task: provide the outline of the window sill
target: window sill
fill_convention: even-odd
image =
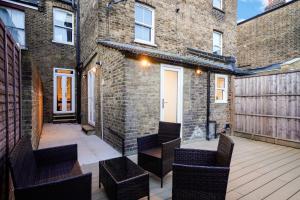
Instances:
[[[214,9],[218,11],[223,13],[224,15],[225,13],[225,11],[224,10],[213,6],[213,10]]]
[[[227,101],[221,101],[215,100],[215,102],[213,103],[218,104],[227,104],[229,102]]]
[[[148,45],[149,46],[156,47],[158,46],[154,43],[141,40],[137,39],[135,39],[134,42],[140,44]]]
[[[54,43],[66,45],[74,46],[74,45],[73,41],[72,43],[62,42],[54,40],[51,41]]]

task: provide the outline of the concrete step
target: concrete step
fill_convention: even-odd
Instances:
[[[86,125],[82,125],[82,131],[86,133],[88,135],[94,135],[95,133],[95,127],[92,126],[88,124],[84,124]]]
[[[77,120],[76,115],[77,114],[73,114],[73,113],[71,114],[54,114],[53,117],[53,123],[76,123]]]

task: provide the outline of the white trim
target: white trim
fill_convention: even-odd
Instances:
[[[14,2],[16,1],[7,0],[3,0],[1,1],[5,2],[17,5],[24,7],[30,8],[36,10],[38,10],[38,7],[33,6],[22,3]]]
[[[140,43],[153,46],[156,46],[155,41],[155,9],[151,7],[141,3],[136,2],[135,5],[135,7],[138,6],[151,11],[152,15],[152,27],[151,27],[148,25],[141,23],[142,22],[137,22],[135,18],[134,27],[134,29],[136,25],[139,25],[144,26],[151,29],[151,36],[150,41],[143,40],[141,39],[137,39],[135,35],[134,38],[134,42]]]
[[[178,72],[178,92],[177,101],[178,99],[177,108],[177,123],[181,123],[183,122],[182,118],[183,114],[183,74],[184,72],[182,67],[164,64],[161,64],[161,71],[160,90],[160,120],[163,121],[164,119],[163,101],[164,97],[164,71],[169,70]]]
[[[95,126],[95,115],[94,117],[95,109],[95,77],[96,77],[94,69],[92,69],[88,71],[88,77],[87,75],[88,81],[87,80],[88,84],[88,123],[93,126]],[[90,116],[90,111],[92,114],[91,118]],[[92,106],[92,111],[91,109]]]
[[[57,43],[69,45],[73,45],[74,47],[74,32],[75,22],[74,13],[70,11],[59,8],[54,7],[52,12],[53,14],[52,18],[53,26],[52,25],[53,31],[53,35],[52,39],[53,38],[52,42]],[[63,12],[68,13],[72,15],[72,42],[70,42],[58,41],[54,39],[55,37],[55,26],[54,19],[55,15],[54,17],[55,10],[58,10]],[[69,29],[71,28],[67,28],[63,27],[61,28]]]
[[[215,74],[215,103],[228,103],[228,75],[220,74]],[[224,99],[222,100],[218,100],[216,99],[217,93],[217,89],[221,89],[222,88],[217,88],[217,79],[219,78],[224,78],[225,82],[224,95]]]
[[[61,68],[54,68],[53,71],[53,113],[58,114],[71,113],[75,113],[75,70],[71,69]],[[57,97],[56,99],[57,93],[57,76],[62,76],[64,80],[66,76],[67,77],[71,77],[72,79],[72,106],[71,111],[67,111],[63,109],[61,110],[63,111],[57,111]],[[66,70],[73,71],[73,73],[72,74],[56,73],[56,70]],[[64,93],[64,91],[66,89],[62,89]]]
[[[213,7],[220,10],[223,10],[223,0],[220,0],[220,8],[215,6],[214,5],[214,0],[212,0],[213,2]]]
[[[215,47],[214,42],[214,35],[216,34],[220,35],[220,41],[221,39],[220,44],[220,48],[221,54],[219,55],[223,55],[223,33],[215,30],[213,32],[213,53],[214,51],[214,45]]]

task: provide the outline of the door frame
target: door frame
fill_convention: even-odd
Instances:
[[[58,114],[64,114],[71,113],[75,113],[75,71],[74,69],[62,68],[53,68],[53,113]],[[57,76],[67,77],[71,77],[72,79],[72,107],[70,111],[57,111],[57,80]],[[68,70],[73,72],[72,74],[56,73],[56,70]]]
[[[95,83],[96,73],[93,68],[88,71],[87,81],[88,91],[88,123],[93,126],[95,126],[96,120],[95,121],[91,121],[90,116],[90,106],[91,102],[90,101],[90,95],[92,87],[94,91],[93,94],[94,104],[93,108],[95,111]],[[93,75],[93,82],[91,82],[90,76]],[[95,116],[92,117],[95,119]],[[94,113],[93,114],[94,116]]]
[[[164,117],[163,103],[164,93],[164,72],[165,70],[174,71],[178,72],[178,86],[177,101],[178,99],[177,108],[177,123],[182,123],[183,104],[183,67],[176,66],[172,65],[165,64],[161,64],[161,69],[160,88],[160,120],[163,121]]]

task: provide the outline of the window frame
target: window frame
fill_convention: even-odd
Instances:
[[[134,42],[140,43],[153,46],[156,46],[155,43],[155,10],[154,8],[144,4],[137,2],[135,2],[135,9],[137,5],[138,6],[144,8],[142,9],[146,9],[150,11],[151,11],[152,15],[152,27],[151,27],[148,25],[141,22],[138,22],[134,16],[135,23],[134,21]],[[135,31],[136,25],[142,26],[148,28],[150,28],[151,34],[151,36],[150,41],[140,39],[136,38],[136,34]]]
[[[228,75],[222,74],[215,74],[215,103],[228,103]],[[225,87],[223,88],[218,88],[217,85],[218,82],[217,82],[219,78],[223,78],[225,82]],[[224,98],[222,100],[218,100],[217,97],[217,90],[224,90]]]
[[[215,6],[214,3],[215,0],[211,0],[214,2],[212,2],[213,6],[213,8],[220,10],[224,11],[223,10],[223,0],[220,0],[220,8]]]
[[[63,9],[55,7],[53,9],[53,18],[52,16],[53,24],[53,37],[52,42],[57,43],[70,45],[74,45],[74,31],[75,33],[74,29],[75,25],[74,13],[70,11]],[[72,42],[67,42],[55,40],[55,27],[58,27],[66,29],[70,29],[70,28],[59,26],[61,25],[55,25],[55,11],[58,11],[56,10],[71,14],[72,16]]]
[[[223,32],[217,31],[218,30],[213,30],[213,43],[212,47],[213,45],[212,50],[213,55],[214,53],[214,48],[216,45],[214,43],[214,36],[215,34],[219,34],[220,36],[220,44],[221,42],[220,47],[220,54],[216,54],[218,55],[221,55],[222,57],[223,53]]]
[[[23,20],[24,26],[24,30],[23,28],[8,26],[10,25],[5,25],[9,31],[9,29],[12,29],[24,31],[24,44],[20,44],[14,37],[12,33],[11,34],[13,38],[19,46],[22,49],[26,49],[26,43],[27,45],[26,38],[26,18],[25,11],[17,8],[11,7],[4,5],[0,4],[0,7],[4,7],[3,8],[17,11],[22,12],[24,15],[24,22]]]

